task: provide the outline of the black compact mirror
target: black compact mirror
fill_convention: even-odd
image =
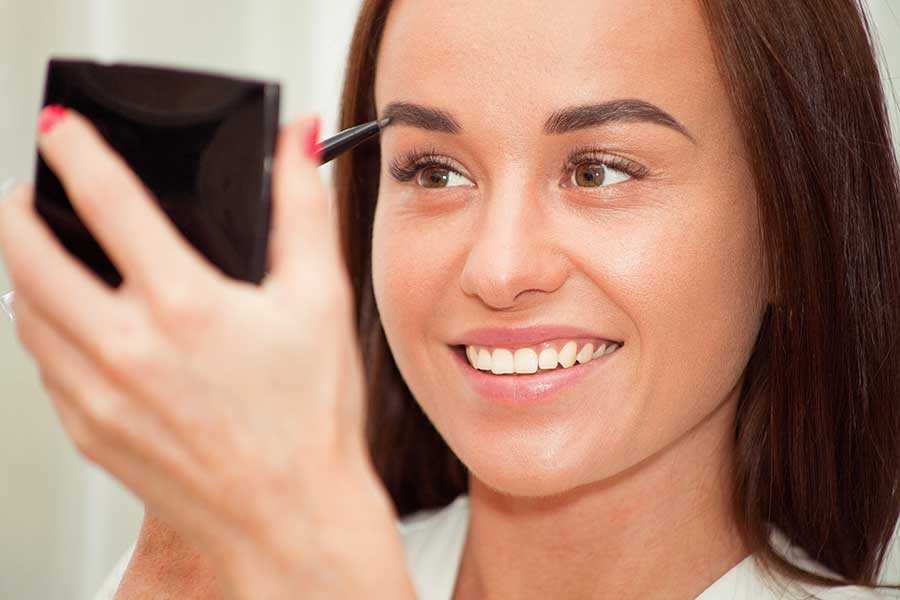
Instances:
[[[181,233],[227,276],[259,284],[264,277],[270,219],[271,166],[278,129],[280,84],[195,71],[122,63],[107,64],[54,58],[48,62],[43,105],[60,104],[87,117],[142,181]],[[35,208],[67,249],[113,287],[121,285],[121,275],[76,214],[58,178],[38,154],[35,179]]]

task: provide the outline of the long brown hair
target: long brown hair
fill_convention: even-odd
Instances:
[[[764,252],[774,301],[767,309],[747,370],[734,425],[734,509],[742,537],[756,553],[759,566],[813,584],[874,586],[900,512],[900,350],[900,186],[884,96],[867,15],[856,0],[701,0],[717,61],[738,120],[755,181]],[[358,333],[367,372],[368,411],[366,431],[373,462],[401,517],[417,510],[443,506],[468,489],[468,472],[418,406],[395,365],[379,319],[371,282],[371,241],[380,170],[379,144],[366,143],[338,159],[333,173],[345,262],[354,288]],[[377,54],[391,0],[365,0],[358,17],[347,62],[339,129],[376,119],[374,84]],[[792,543],[847,580],[824,577],[789,563],[770,545],[768,523],[779,527]]]

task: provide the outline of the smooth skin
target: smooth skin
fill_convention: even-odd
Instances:
[[[33,185],[18,185],[0,205],[0,247],[15,289],[16,333],[39,367],[41,379],[71,440],[84,456],[109,472],[143,499],[151,518],[179,535],[182,551],[172,553],[172,573],[191,573],[191,548],[208,558],[199,586],[215,580],[221,597],[230,599],[359,598],[376,588],[400,598],[413,598],[389,498],[375,475],[363,441],[364,399],[361,358],[354,338],[351,287],[342,266],[335,222],[313,158],[303,153],[304,140],[315,133],[313,118],[300,119],[280,132],[274,167],[273,216],[267,279],[259,286],[227,278],[180,235],[135,175],[82,115],[70,110],[51,130],[38,136],[38,149],[66,188],[75,209],[124,276],[124,285],[113,291],[65,250],[34,210]],[[157,547],[170,546],[164,526]]]
[[[470,473],[470,522],[454,599],[691,599],[752,552],[738,536],[730,506],[732,435],[737,395],[767,301],[753,181],[743,156],[743,146],[698,5],[694,0],[570,0],[564,3],[533,0],[398,0],[390,11],[378,57],[374,96],[380,116],[389,103],[401,101],[431,106],[453,114],[462,126],[459,134],[437,133],[401,123],[382,132],[382,165],[373,241],[373,285],[384,329],[399,369],[417,401]],[[473,327],[521,327],[535,324],[575,324],[624,343],[608,366],[560,393],[553,402],[524,409],[501,408],[476,395],[462,376],[447,345]],[[564,107],[628,98],[642,99],[666,110],[690,131],[697,143],[669,128],[652,123],[622,122],[556,135],[542,132],[547,115]],[[637,181],[613,170],[600,188],[576,183],[561,169],[570,151],[587,143],[647,167],[650,176]],[[442,187],[427,187],[428,179],[399,182],[387,171],[391,160],[423,146],[452,161],[455,171]]]

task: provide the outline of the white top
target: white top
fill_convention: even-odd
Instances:
[[[397,526],[403,540],[407,564],[420,600],[450,600],[455,584],[468,525],[469,501],[467,494],[461,494],[453,502],[442,508],[419,511],[398,521]],[[702,592],[695,600],[786,600],[795,598],[789,593],[778,593],[779,588],[758,568],[750,554]],[[855,586],[847,586],[828,588],[790,582],[797,599],[805,597],[801,592],[814,593],[821,600],[882,600],[886,598],[900,598],[895,592],[881,590],[875,591]],[[836,577],[834,572],[809,558],[803,550],[790,544],[780,530],[773,528],[771,540],[779,551],[795,564],[809,570]],[[93,600],[112,600],[134,549],[133,544],[115,566]]]

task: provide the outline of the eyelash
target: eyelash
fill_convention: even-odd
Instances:
[[[429,167],[437,167],[444,168],[461,176],[466,177],[455,166],[454,162],[442,155],[438,154],[437,149],[433,147],[425,149],[413,149],[391,160],[389,167],[389,171],[394,178],[401,182],[411,181],[419,172]],[[630,160],[604,152],[602,148],[588,145],[575,149],[566,159],[563,169],[566,173],[570,173],[582,164],[601,164],[618,171],[625,173],[637,181],[649,176],[649,169]]]

